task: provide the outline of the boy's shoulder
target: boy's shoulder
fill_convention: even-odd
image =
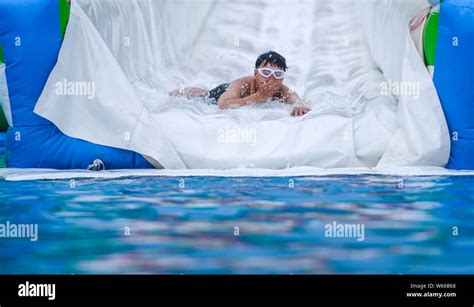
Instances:
[[[241,95],[245,95],[245,93],[250,93],[254,91],[255,83],[255,77],[253,76],[247,76],[238,79],[231,83],[233,84],[230,84],[235,86],[235,88],[240,88],[241,93],[242,91]]]
[[[244,76],[246,77],[242,77],[232,82],[240,85],[249,85],[254,83],[255,77],[253,76]]]

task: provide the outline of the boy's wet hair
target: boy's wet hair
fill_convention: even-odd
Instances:
[[[287,67],[286,63],[286,59],[281,55],[276,52],[272,51],[270,51],[263,54],[258,57],[255,66],[255,68],[259,68],[261,65],[272,64],[277,67],[285,71],[289,68]]]

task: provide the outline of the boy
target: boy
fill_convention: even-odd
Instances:
[[[288,104],[292,105],[297,103],[301,105],[294,108],[291,114],[293,116],[302,116],[309,112],[309,108],[305,107],[303,102],[298,95],[283,84],[284,76],[287,69],[286,60],[283,56],[273,51],[270,51],[259,56],[256,62],[253,76],[244,77],[236,80],[231,83],[222,84],[211,90],[200,88],[189,88],[173,90],[170,94],[172,96],[184,96],[188,98],[193,98],[198,97],[207,98],[217,103],[220,109],[236,108],[248,105],[263,103],[271,99],[276,99]]]

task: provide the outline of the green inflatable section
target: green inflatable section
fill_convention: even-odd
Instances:
[[[0,132],[4,132],[7,131],[8,127],[8,123],[7,122],[4,114],[3,109],[4,108],[0,107]],[[2,102],[1,97],[0,99],[0,105]]]
[[[8,127],[8,123],[7,122],[4,114],[3,109],[4,108],[0,107],[0,132],[3,132],[7,131]],[[2,102],[0,97],[0,99],[0,105]]]
[[[428,15],[425,26],[423,32],[423,43],[426,65],[434,66],[435,62],[436,48],[436,44],[438,35],[438,31],[439,13],[437,12],[433,12]]]
[[[59,0],[60,12],[60,27],[63,38],[64,38],[66,30],[70,15],[70,9],[69,0]]]
[[[0,64],[1,64],[5,63],[4,58],[3,52],[1,44],[0,45]]]

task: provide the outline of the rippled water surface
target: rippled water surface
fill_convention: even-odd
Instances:
[[[402,178],[376,175],[353,176],[237,178],[207,177],[133,177],[117,179],[89,179],[11,182],[0,180],[0,223],[37,223],[39,231],[38,242],[32,242],[26,238],[0,238],[0,273],[474,273],[474,227],[473,222],[474,176],[446,177],[427,176]],[[327,237],[325,225],[334,223],[364,225],[364,238],[360,242],[354,237]]]

